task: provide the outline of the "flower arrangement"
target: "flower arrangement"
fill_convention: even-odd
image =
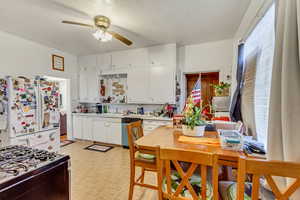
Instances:
[[[202,119],[202,107],[200,103],[196,104],[193,101],[191,97],[189,97],[185,106],[185,108],[183,112],[184,117],[183,122],[183,124],[187,126],[189,129],[194,130],[195,127],[197,126],[201,126],[205,125],[205,121],[203,120]]]
[[[215,90],[215,95],[218,96],[228,96],[229,94],[229,89],[231,85],[231,84],[224,82],[220,82],[219,84],[213,85],[213,86]]]

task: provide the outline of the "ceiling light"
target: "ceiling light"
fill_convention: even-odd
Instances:
[[[93,35],[95,38],[96,39],[103,42],[111,41],[112,39],[112,35],[100,29],[97,29],[93,34]]]

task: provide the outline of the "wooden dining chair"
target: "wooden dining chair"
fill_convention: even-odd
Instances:
[[[158,190],[158,195],[160,200],[160,193],[161,187],[158,186],[160,185],[155,185],[145,184],[144,182],[145,172],[158,172],[158,163],[156,154],[159,153],[159,147],[158,147],[153,151],[146,150],[138,147],[135,143],[136,140],[142,137],[143,137],[143,130],[142,123],[141,121],[137,121],[129,124],[127,126],[128,137],[128,141],[130,152],[130,177],[129,200],[132,200],[133,196],[134,188],[134,186],[138,186],[145,187],[151,189]],[[141,173],[140,177],[136,179],[136,167],[140,167],[141,169]],[[157,180],[158,184],[161,182]],[[157,179],[159,178],[157,174]]]
[[[237,195],[237,199],[244,199],[245,183],[245,179],[247,174],[252,175],[252,190],[251,194],[252,200],[259,200],[260,178],[264,177],[269,186],[273,193],[276,199],[281,200],[288,200],[291,195],[300,187],[300,163],[277,161],[255,160],[251,159],[239,158],[238,171]],[[296,180],[291,184],[283,191],[280,190],[276,184],[272,176],[291,178],[293,178]]]
[[[219,199],[218,188],[218,174],[219,170],[218,163],[218,156],[214,154],[203,152],[197,152],[197,153],[186,150],[167,149],[161,148],[158,155],[160,159],[159,165],[160,169],[159,174],[160,177],[159,180],[162,181],[162,196],[167,199],[174,200],[187,200],[194,199],[192,200],[205,199],[211,197],[215,200]],[[212,182],[207,181],[208,177],[208,167],[212,167]],[[190,164],[189,168],[185,171],[182,161],[185,164]],[[172,165],[176,169],[172,171]],[[210,196],[207,195],[209,192],[206,191],[210,191],[210,195]],[[200,172],[196,169],[200,169]]]

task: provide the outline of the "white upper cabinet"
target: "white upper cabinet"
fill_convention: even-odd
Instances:
[[[105,54],[101,54],[97,55],[97,65],[100,70],[107,70],[111,68],[112,62],[112,55],[109,53],[103,53]]]
[[[89,102],[93,103],[99,101],[98,76],[97,70],[104,74],[127,73],[127,80],[128,90],[127,95],[129,103],[161,104],[168,103],[175,104],[175,88],[176,58],[176,44],[166,44],[168,45],[163,45],[146,48],[133,49],[108,53],[97,55],[85,56],[79,57],[78,63],[81,68],[80,75],[80,102]]]
[[[82,67],[80,70],[79,79],[79,90],[80,102],[95,103],[97,103],[99,100],[99,92],[98,87],[99,89],[98,82],[98,71],[96,67],[89,67],[91,68],[86,67]]]
[[[115,68],[121,68],[125,67],[137,66],[141,67],[142,66],[146,66],[148,63],[148,52],[146,48],[141,48],[139,49],[134,49],[125,51],[121,51],[113,52],[112,55],[112,67]]]
[[[149,64],[154,65],[167,65],[176,66],[176,44],[166,44],[168,45],[163,45],[150,47],[148,48],[148,52]]]
[[[91,55],[87,56],[80,56],[78,59],[79,68],[80,67],[97,67],[97,56],[95,55]]]
[[[171,66],[161,65],[152,65],[150,68],[150,76],[149,89],[150,101],[155,104],[164,104],[166,103],[175,104],[175,68]]]
[[[139,49],[134,49],[130,51],[129,56],[129,57],[131,61],[130,60],[130,65],[133,66],[143,67],[148,66],[148,50],[145,48],[141,48]]]
[[[78,63],[80,68],[79,75],[79,101],[82,102],[86,102],[95,103],[99,101],[98,80],[99,69],[97,65],[97,55],[90,55],[88,56],[82,56],[78,58]]]
[[[88,89],[87,91],[88,85],[88,76],[86,72],[86,68],[82,67],[81,69],[80,67],[79,80],[79,100],[82,102],[88,101]]]
[[[115,68],[126,67],[130,66],[130,59],[128,55],[129,55],[129,51],[116,51],[118,52],[113,52],[112,55],[112,68]]]
[[[150,103],[149,94],[149,68],[147,67],[132,67],[128,72],[127,80],[128,90],[128,95],[127,93],[128,99],[128,103]]]

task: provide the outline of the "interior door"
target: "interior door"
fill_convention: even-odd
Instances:
[[[214,96],[214,90],[213,85],[218,84],[219,82],[219,72],[208,72],[206,73],[201,73],[201,96],[203,104],[202,103],[203,106],[207,105],[211,105],[213,96]],[[187,97],[189,97],[192,91],[194,86],[198,79],[200,74],[198,73],[196,74],[188,74],[186,75],[187,85],[186,92],[187,90]]]
[[[213,85],[215,85],[219,83],[219,72],[211,72],[207,73],[201,73],[201,87],[202,95],[201,95],[203,103],[202,105],[204,106],[207,105],[211,105],[212,103],[212,99],[214,95],[214,89]]]

